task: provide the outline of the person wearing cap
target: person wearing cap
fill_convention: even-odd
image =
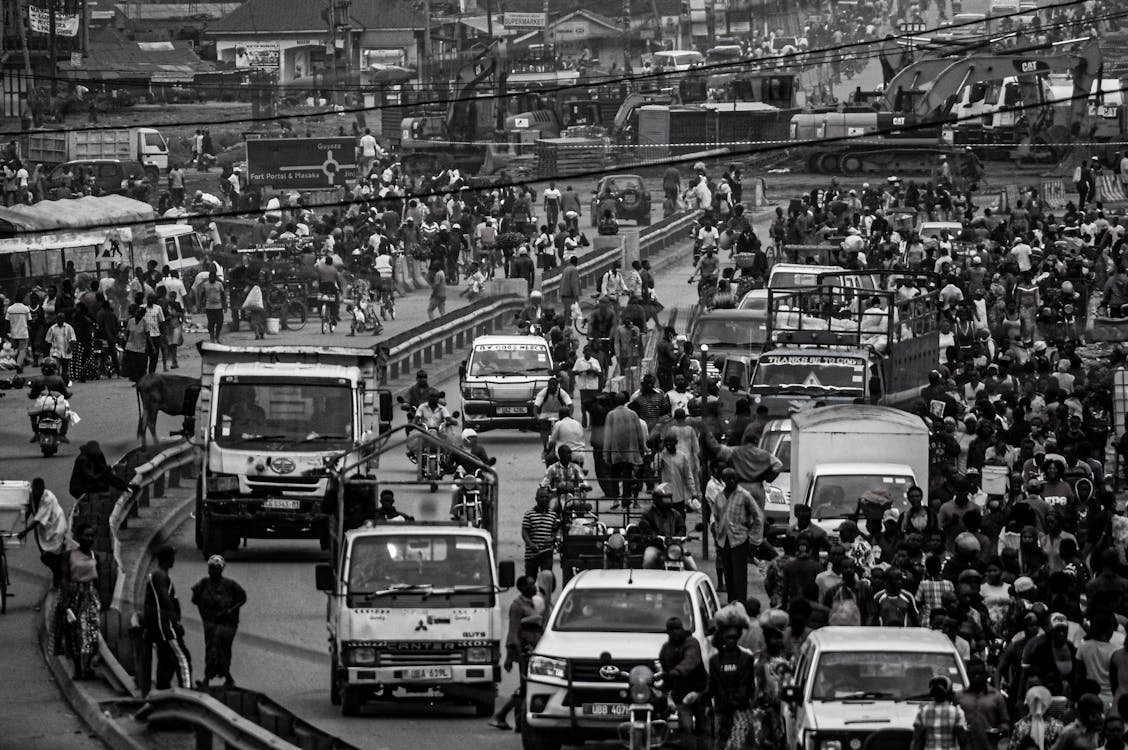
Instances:
[[[953,687],[951,679],[944,675],[938,675],[931,678],[928,685],[928,691],[931,701],[920,704],[914,723],[910,750],[970,750],[967,721],[963,711],[954,701]]]
[[[207,563],[208,575],[192,586],[192,603],[198,607],[204,632],[205,654],[205,666],[203,678],[196,683],[197,687],[206,688],[213,678],[224,678],[225,687],[233,687],[235,683],[230,672],[233,643],[239,623],[239,611],[247,602],[246,592],[237,582],[223,575],[226,565],[225,559],[219,554],[208,557]]]
[[[1077,649],[1069,639],[1070,625],[1068,617],[1060,612],[1053,612],[1048,619],[1048,632],[1040,638],[1035,640],[1027,650],[1023,689],[1030,684],[1030,679],[1035,678],[1055,695],[1064,695],[1068,697],[1079,694],[1077,689],[1086,679],[1084,666],[1077,656]]]
[[[526,293],[531,294],[535,285],[536,268],[534,262],[530,257],[527,245],[523,245],[519,248],[517,256],[507,263],[507,268],[506,273],[508,278],[518,279],[522,279],[526,281]]]

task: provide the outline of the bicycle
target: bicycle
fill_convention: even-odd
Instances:
[[[305,327],[308,316],[308,309],[303,300],[292,298],[284,288],[274,287],[268,292],[268,308],[274,316],[280,319],[281,328],[290,331],[298,331]]]
[[[329,333],[334,333],[337,322],[336,310],[339,303],[339,295],[319,294],[320,310],[320,326],[322,334],[326,333],[327,328]]]
[[[390,319],[395,320],[396,315],[395,290],[390,283],[385,285],[382,282],[379,294],[380,313],[382,318],[386,320]]]

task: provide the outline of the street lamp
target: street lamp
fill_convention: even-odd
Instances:
[[[706,494],[706,489],[709,480],[708,459],[705,451],[700,451],[701,461],[700,467],[702,508],[702,521],[704,528],[702,534],[702,559],[709,560],[709,528],[711,509]],[[707,344],[701,343],[700,350],[699,397],[701,402],[702,429],[710,429],[707,412],[708,406],[709,391],[708,356],[709,348]]]

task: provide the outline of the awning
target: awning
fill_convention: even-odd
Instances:
[[[60,62],[58,66],[61,73],[68,78],[95,80],[147,80],[159,83],[191,82],[196,74],[215,71],[214,64],[201,60],[187,42],[158,42],[99,41],[90,43],[86,55],[78,66],[68,60]]]
[[[149,204],[121,196],[107,196],[39,202],[35,204],[0,207],[0,255],[21,252],[102,245],[110,238],[129,243],[140,224],[153,222],[157,215]]]

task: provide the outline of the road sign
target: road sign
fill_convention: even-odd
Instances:
[[[347,182],[355,181],[357,173],[355,139],[347,137],[330,138],[289,138],[255,139],[246,141],[248,178],[251,185],[262,187],[305,189],[345,186]]]
[[[546,24],[546,15],[543,13],[537,13],[505,13],[503,16],[503,25],[507,28],[544,28]]]

